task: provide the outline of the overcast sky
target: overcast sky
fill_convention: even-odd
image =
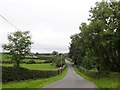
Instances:
[[[79,32],[79,27],[82,22],[88,22],[87,20],[89,16],[89,11],[92,5],[92,8],[95,4],[95,2],[99,2],[103,0],[0,0],[0,14],[3,16],[13,24],[18,27],[21,31],[25,31],[28,30],[31,32],[32,40],[34,43],[32,46],[32,51],[34,52],[38,52],[42,53],[51,52],[54,50],[65,53],[69,51],[68,47],[71,40],[70,41],[70,36],[74,34]],[[16,31],[16,29],[8,23],[2,18],[0,16],[0,46],[4,43],[7,43],[7,35],[8,33]],[[0,51],[2,51],[2,48],[0,47]]]

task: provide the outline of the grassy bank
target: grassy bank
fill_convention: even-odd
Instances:
[[[21,67],[26,68],[32,70],[57,70],[58,68],[53,65],[47,64],[20,64]],[[14,65],[12,64],[2,64],[2,66],[11,67]]]
[[[18,82],[12,82],[5,84],[2,85],[2,88],[36,88],[40,88],[47,85],[51,83],[59,80],[63,78],[66,74],[68,70],[68,68],[66,68],[63,72],[62,74],[52,77],[48,78],[41,79],[35,80],[29,80]],[[3,89],[3,90],[4,90],[5,89]]]
[[[74,66],[74,70],[77,71],[75,72],[87,80],[89,80],[96,84],[97,87],[100,88],[118,88],[118,82],[119,84],[118,80],[118,77],[112,76],[112,77],[110,76],[106,77],[102,77],[98,79],[95,79],[87,76],[82,73]],[[120,88],[120,87],[119,86],[119,88]]]

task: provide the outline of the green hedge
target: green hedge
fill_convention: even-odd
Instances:
[[[35,60],[30,60],[25,63],[27,64],[35,64],[36,63]]]
[[[0,61],[0,63],[7,64],[13,64],[15,62],[10,60],[8,61]]]
[[[82,67],[79,68],[80,72],[81,72],[86,75],[90,77],[97,78],[98,76],[98,72],[94,71],[88,70]]]
[[[88,70],[82,67],[79,67],[79,71],[87,76],[94,78],[98,78],[111,76],[115,76],[116,75],[117,77],[119,73],[115,72],[108,72],[104,71],[106,72],[102,71],[104,72],[99,72],[91,70]],[[113,75],[113,74],[114,74],[115,75]]]
[[[88,76],[93,78],[97,78],[104,77],[109,75],[109,72],[99,72],[91,70],[88,70],[82,67],[79,68],[80,72],[81,72]]]
[[[33,58],[33,60],[26,61],[22,61],[19,63],[31,64],[38,64],[47,63],[51,63],[51,61],[50,60],[46,60],[43,62],[36,62]],[[8,60],[10,61],[0,61],[0,63],[5,64],[14,64],[14,61]]]
[[[87,76],[94,78],[98,78],[112,76],[113,74],[117,76],[118,76],[119,73],[115,72],[100,72],[84,69],[86,68],[80,67],[79,66],[79,71]]]
[[[53,76],[55,76],[61,73],[65,68],[65,65],[62,69],[54,70],[30,70],[25,68],[21,68],[20,66],[20,68],[10,67],[2,67],[2,82],[5,83],[12,81],[18,81],[31,79],[46,78]]]
[[[37,55],[38,59],[45,60],[50,60],[55,56],[49,55]]]
[[[3,83],[11,81],[17,81],[30,79],[45,78],[57,75],[59,74],[59,71],[57,70],[50,70],[52,71],[48,70],[50,71],[36,70],[31,70],[23,68],[8,67],[2,67],[2,81]]]

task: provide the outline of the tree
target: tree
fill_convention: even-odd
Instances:
[[[78,61],[80,61],[76,63],[79,65],[82,65],[78,63],[82,63],[83,67],[87,68],[88,69],[93,68],[91,67],[96,66],[99,71],[118,71],[120,72],[119,64],[120,62],[120,57],[119,52],[120,54],[120,47],[119,49],[120,43],[120,5],[120,1],[118,2],[113,2],[109,1],[111,2],[104,2],[96,3],[96,6],[90,10],[90,17],[88,20],[91,22],[87,25],[86,23],[82,23],[79,29],[80,29],[80,33],[76,34],[78,35],[73,35],[71,39],[72,39],[70,46],[70,56],[73,60]]]
[[[83,51],[81,46],[80,48],[80,41],[81,43],[80,39],[81,40],[79,36],[79,34],[74,34],[76,35],[73,35],[70,37],[71,39],[72,40],[69,48],[70,50],[69,55],[71,59],[72,57],[72,61],[73,61],[76,66],[77,64],[77,66],[81,64],[82,60],[82,56],[84,55],[84,49]]]
[[[15,62],[14,66],[17,67],[21,66],[19,65],[21,60],[23,60],[25,57],[30,51],[31,43],[32,45],[30,34],[29,36],[30,32],[28,31],[23,32],[21,31],[16,31],[16,32],[8,34],[8,39],[9,43],[7,44],[5,44],[2,46],[4,50],[10,51],[9,52],[11,56],[11,59]]]
[[[54,51],[53,50],[52,55],[58,55],[60,54],[56,51]]]

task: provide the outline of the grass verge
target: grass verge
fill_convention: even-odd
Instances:
[[[119,81],[118,83],[118,78],[113,76],[114,77],[102,77],[98,79],[95,79],[87,76],[82,73],[74,66],[74,70],[75,70],[77,74],[81,76],[87,80],[91,81],[96,84],[97,87],[100,88],[118,88],[119,84],[118,86]],[[119,88],[120,88],[120,87],[119,86]]]
[[[40,79],[36,80],[29,80],[18,82],[10,82],[6,84],[2,84],[2,88],[4,88],[2,90],[4,90],[5,87],[6,88],[24,88],[22,89],[28,88],[40,88],[54,82],[59,80],[63,78],[66,74],[68,70],[68,68],[67,68],[63,71],[64,72],[58,75],[53,77]],[[36,90],[37,89],[35,89],[35,90]]]

